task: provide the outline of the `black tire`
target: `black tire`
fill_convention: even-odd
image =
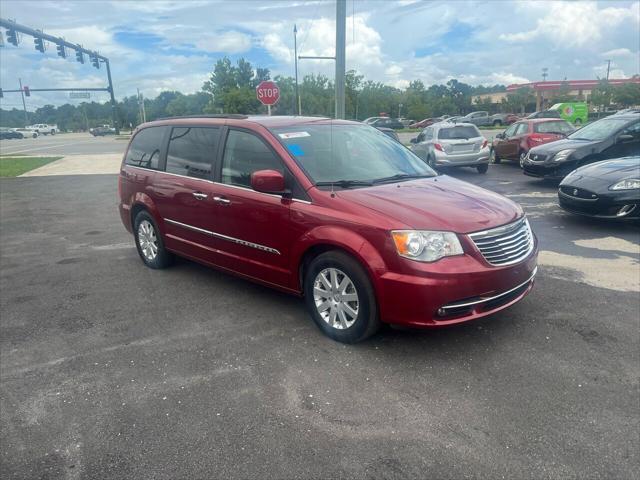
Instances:
[[[340,251],[328,251],[314,258],[307,267],[304,277],[304,290],[305,300],[309,313],[316,324],[324,334],[336,341],[349,344],[359,342],[367,338],[377,332],[381,325],[378,315],[377,304],[372,284],[365,270],[355,259]],[[315,282],[326,269],[336,269],[339,273],[343,273],[351,281],[357,297],[357,315],[352,323],[346,328],[340,328],[330,325],[321,315],[318,309],[314,295]],[[336,313],[335,319],[339,322],[339,317]],[[353,302],[349,302],[351,306],[356,308]],[[328,309],[333,309],[335,305]]]
[[[136,216],[134,220],[134,234],[136,247],[141,259],[146,266],[155,269],[162,269],[167,267],[173,262],[173,255],[165,249],[160,232],[153,218],[146,210],[141,210]],[[148,222],[144,225],[150,225],[155,236],[156,246],[156,253],[155,257],[151,258],[143,251],[143,247],[141,245],[141,226],[144,222]]]
[[[519,164],[520,168],[524,169],[524,160],[526,156],[526,153],[523,151],[522,150],[519,154]]]
[[[501,163],[501,159],[496,153],[494,149],[492,148],[490,151],[490,156],[491,162],[495,164],[499,164]]]
[[[498,126],[502,126],[502,122],[500,120],[496,120],[493,122],[493,126],[495,127]]]
[[[576,119],[574,123],[574,125],[581,125],[582,121],[581,123],[581,119]]]
[[[434,170],[437,170],[437,168],[435,164],[435,160],[433,157],[429,156],[428,155],[426,163]]]
[[[476,167],[479,174],[486,174],[488,170],[489,165],[487,164],[481,164]]]

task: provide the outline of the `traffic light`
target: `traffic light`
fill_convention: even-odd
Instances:
[[[17,32],[14,30],[10,29],[6,31],[7,38],[7,42],[12,44],[15,46],[19,45],[18,44]]]
[[[44,53],[44,43],[43,38],[38,37],[34,37],[34,39],[35,49],[43,53]]]
[[[84,64],[84,55],[82,51],[80,50],[76,50],[75,56],[76,54],[76,60],[82,64]]]
[[[23,89],[24,94],[26,97],[30,97],[30,90],[28,86],[24,86]]]
[[[100,68],[100,60],[98,56],[96,55],[92,55],[91,58],[91,62],[94,67],[98,69]]]
[[[63,57],[61,58],[66,58],[66,53],[64,45],[60,44],[57,44],[56,47],[58,56]]]

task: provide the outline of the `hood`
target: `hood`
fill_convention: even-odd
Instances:
[[[600,141],[594,141],[574,140],[565,138],[532,148],[530,151],[533,154],[553,155],[562,150],[571,149],[575,150],[592,147],[602,142]]]
[[[565,185],[578,186],[584,188],[590,186],[594,188],[603,186],[606,187],[619,181],[630,178],[640,178],[640,157],[636,156],[598,162],[581,167],[573,171],[562,181],[561,185]]]
[[[498,194],[442,174],[437,177],[336,192],[339,197],[361,205],[416,229],[452,231],[458,233],[468,233],[488,229],[509,223],[524,215],[521,207],[512,201]]]
[[[598,162],[581,167],[574,171],[573,174],[587,177],[607,179],[629,178],[633,177],[635,178],[640,177],[640,155],[633,157],[628,157]]]

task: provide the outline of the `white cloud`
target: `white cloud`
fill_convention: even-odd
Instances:
[[[602,53],[601,56],[605,58],[610,57],[634,57],[639,60],[640,56],[640,52],[633,53],[630,49],[626,48],[616,48],[618,49],[613,49]]]
[[[251,47],[251,37],[244,33],[236,31],[228,31],[209,34],[199,37],[195,42],[195,46],[199,49],[206,52],[222,52],[232,54],[240,53],[248,51]]]
[[[613,29],[626,20],[638,20],[638,3],[633,4],[627,8],[611,7],[599,9],[597,4],[592,2],[558,2],[544,5],[550,6],[547,14],[537,20],[536,28],[516,33],[504,33],[500,35],[500,39],[509,42],[520,43],[533,41],[540,37],[548,39],[557,45],[563,47],[575,47],[599,41],[607,30]]]

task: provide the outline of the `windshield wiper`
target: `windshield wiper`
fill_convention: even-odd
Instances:
[[[373,180],[373,183],[376,184],[396,181],[397,180],[411,179],[420,178],[429,178],[433,175],[423,174],[409,174],[403,173],[387,177],[384,177]]]
[[[334,186],[342,188],[348,188],[356,186],[371,186],[374,184],[370,181],[358,180],[346,180],[342,179],[344,180],[328,181],[316,182],[315,186]]]

